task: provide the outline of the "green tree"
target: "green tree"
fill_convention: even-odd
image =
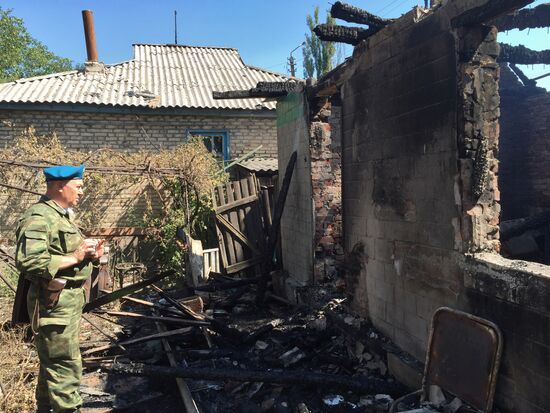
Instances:
[[[303,65],[305,78],[314,77],[319,78],[333,68],[332,61],[335,54],[335,46],[333,42],[329,42],[321,41],[312,30],[319,24],[319,8],[317,5],[314,10],[313,16],[309,15],[305,18],[309,29],[309,33],[305,35],[306,39],[306,43],[303,49]],[[336,22],[328,13],[326,19],[326,24],[332,25]]]
[[[0,82],[6,82],[21,78],[36,76],[52,73],[65,71],[73,69],[72,61],[66,58],[62,58],[49,51],[45,45],[31,36],[28,32],[24,25],[23,20],[12,15],[12,10],[8,9],[2,9],[0,6]]]

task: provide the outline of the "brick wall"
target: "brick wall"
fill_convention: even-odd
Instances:
[[[458,205],[454,190],[457,179],[456,126],[457,88],[455,38],[436,15],[414,24],[412,12],[355,49],[351,76],[341,87],[343,127],[343,214],[345,249],[348,254],[362,243],[366,248],[362,271],[355,292],[354,304],[358,311],[369,315],[374,324],[404,349],[422,361],[427,343],[428,324],[434,309],[442,305],[455,303],[460,289],[460,273],[453,259],[453,252],[460,236]]]
[[[506,260],[496,254],[499,250],[500,191],[498,187],[499,105],[496,30],[489,28],[450,29],[450,19],[464,10],[482,2],[457,1],[447,3],[427,16],[411,12],[356,47],[339,87],[342,104],[342,197],[345,253],[352,254],[363,244],[362,265],[353,303],[357,311],[370,317],[376,327],[419,360],[424,359],[431,316],[437,307],[447,306],[471,312],[496,322],[503,331],[505,341],[502,368],[497,387],[496,403],[502,412],[550,412],[550,401],[545,395],[549,383],[550,315],[548,303],[550,269],[546,266]],[[544,116],[536,125],[546,125]]]
[[[550,209],[550,94],[539,89],[531,91],[526,88],[504,90],[501,97],[500,148],[499,158],[500,162],[499,183],[502,200],[502,220],[521,218]]]
[[[277,157],[276,128],[276,120],[273,114],[266,117],[251,117],[167,115],[144,115],[118,114],[9,110],[0,110],[0,144],[7,144],[24,129],[30,126],[34,126],[38,134],[56,133],[63,143],[70,149],[91,150],[107,147],[123,150],[135,150],[140,149],[153,150],[158,147],[170,148],[183,143],[189,129],[207,130],[212,129],[226,129],[230,136],[230,158],[238,157],[263,144],[262,149],[257,152],[256,156]]]
[[[99,148],[108,147],[124,151],[133,150],[154,150],[158,148],[170,149],[183,142],[189,129],[207,130],[212,129],[226,129],[230,134],[230,158],[238,157],[263,144],[256,156],[277,157],[276,122],[275,117],[225,117],[170,115],[144,115],[114,114],[40,111],[0,110],[0,146],[8,145],[25,129],[32,126],[39,135],[55,132],[66,147],[75,150],[92,151]],[[111,194],[102,194],[104,199],[96,203],[101,207],[97,212],[96,227],[133,226],[139,221],[147,207],[143,185],[137,185],[118,192],[114,198]],[[27,206],[34,202],[39,197],[20,193],[15,193],[8,196],[0,196],[0,215],[2,219],[0,226],[0,238],[12,240],[16,221]],[[160,203],[154,203],[153,208],[160,209]],[[86,208],[86,202],[80,208]]]
[[[338,266],[343,257],[342,219],[341,202],[341,110],[340,101],[332,102],[324,98],[311,117],[309,142],[311,159],[311,179],[314,214],[314,227],[315,231],[314,244],[314,280],[320,281],[327,277],[332,277],[336,275]]]
[[[278,160],[280,175],[279,183],[283,180],[283,172],[293,151],[297,150],[297,160],[296,165],[286,201],[281,223],[281,229],[283,264],[290,277],[289,286],[304,285],[312,283],[314,251],[313,245],[314,233],[313,209],[311,175],[311,165],[309,149],[309,126],[307,122],[307,110],[303,94],[297,93],[280,100],[277,105]]]

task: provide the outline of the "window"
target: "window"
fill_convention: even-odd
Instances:
[[[188,130],[188,137],[196,137],[202,139],[207,150],[213,154],[217,158],[221,160],[225,161],[229,160],[229,135],[228,131],[224,130]]]

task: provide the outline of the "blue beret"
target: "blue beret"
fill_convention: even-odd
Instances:
[[[84,170],[85,168],[83,164],[79,166],[71,166],[65,165],[49,167],[43,170],[46,180],[46,181],[63,180],[79,179],[83,179]]]

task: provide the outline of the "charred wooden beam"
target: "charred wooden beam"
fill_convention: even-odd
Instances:
[[[338,1],[332,5],[330,12],[333,17],[349,22],[368,25],[372,27],[382,28],[396,20],[394,19],[387,19],[377,16],[366,11],[346,3]]]
[[[322,41],[330,41],[350,44],[355,45],[377,32],[380,28],[372,28],[366,29],[336,25],[320,24],[315,27],[313,31]]]
[[[527,28],[535,28],[550,27],[550,3],[545,3],[531,9],[524,9],[508,15],[502,16],[494,20],[490,21],[490,24],[496,26],[499,31],[503,31],[515,29],[523,30]]]
[[[509,65],[510,68],[518,77],[524,85],[525,86],[532,87],[536,86],[536,81],[528,78],[521,69],[514,64],[513,63]]]
[[[507,62],[517,64],[550,64],[550,50],[534,51],[522,45],[512,46],[508,44],[500,43],[500,51],[499,60],[502,62]]]
[[[452,19],[451,23],[453,28],[483,24],[500,16],[522,8],[533,2],[535,0],[489,0],[482,6],[476,7],[468,10],[456,17]]]
[[[505,221],[501,223],[500,228],[500,240],[505,241],[513,237],[520,235],[529,230],[540,228],[550,223],[550,211],[546,211],[524,218],[511,221]]]
[[[394,396],[402,394],[404,388],[394,381],[390,382],[383,379],[372,377],[352,377],[340,375],[319,373],[304,371],[284,371],[278,370],[265,371],[253,370],[180,367],[171,367],[148,365],[135,363],[126,365],[116,363],[106,370],[118,373],[139,376],[162,377],[177,377],[195,379],[228,381],[276,383],[286,385],[312,386],[328,390],[337,388],[353,390],[365,394],[375,394],[382,393]]]
[[[84,306],[83,312],[85,313],[90,311],[96,308],[121,298],[126,295],[130,294],[139,290],[151,284],[160,280],[169,275],[173,274],[172,270],[167,272],[161,273],[149,279],[146,279],[137,283],[124,287],[109,294],[102,296],[95,300],[90,302]]]
[[[264,279],[268,279],[268,276],[261,276],[259,277],[240,279],[234,281],[230,281],[221,283],[214,283],[196,286],[194,291],[213,292],[220,291],[224,290],[231,289],[258,283]]]
[[[300,91],[301,86],[301,82],[258,82],[256,87],[246,90],[220,91],[213,91],[212,95],[214,99],[232,99],[255,98],[275,98],[285,96],[289,93]]]

